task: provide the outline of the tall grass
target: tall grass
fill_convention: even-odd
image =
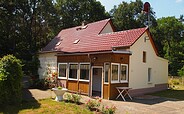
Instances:
[[[184,77],[172,76],[170,76],[168,80],[169,88],[179,90],[184,90]]]

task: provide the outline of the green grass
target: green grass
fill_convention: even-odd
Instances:
[[[163,97],[172,98],[180,100],[184,100],[184,90],[166,90],[164,91],[163,91],[151,94],[151,95]]]
[[[52,99],[43,99],[45,100],[33,101],[26,101],[21,104],[22,105],[16,106],[9,105],[7,106],[0,106],[0,113],[11,114],[23,114],[27,113],[32,114],[40,114],[44,113],[45,114],[92,114],[92,112],[88,110],[83,106],[85,105],[77,105],[73,103],[60,102],[53,101]]]
[[[184,100],[184,86],[182,85],[176,85],[171,89],[167,90],[159,92],[158,92],[151,94],[151,95],[163,97],[172,98],[180,100]]]

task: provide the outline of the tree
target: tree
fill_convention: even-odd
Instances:
[[[56,6],[61,17],[62,24],[62,28],[67,28],[80,25],[83,21],[92,22],[97,21],[108,18],[109,16],[105,11],[104,5],[103,7],[101,4],[101,3],[95,0],[56,0]]]
[[[1,89],[0,96],[0,105],[5,104],[16,104],[21,102],[22,96],[22,88],[21,83],[23,74],[22,69],[21,61],[16,58],[15,57],[11,55],[6,55],[8,56],[4,56],[1,60],[0,58],[0,91]]]
[[[154,28],[152,28],[152,34],[155,41],[159,50],[160,55],[165,58],[169,60],[169,74],[172,75],[177,75],[178,70],[182,68],[184,64],[184,47],[184,40],[180,35],[181,31],[184,30],[184,26],[181,21],[180,21],[174,17],[164,17],[162,18],[157,20],[158,26],[157,26]]]
[[[123,1],[116,9],[116,6],[114,6],[114,7],[110,12],[111,17],[112,15],[113,21],[113,22],[118,31],[121,30],[125,30],[130,29],[143,27],[145,26],[144,23],[147,19],[147,14],[141,13],[143,8],[143,2],[141,0],[137,0],[134,2],[132,1],[129,3]],[[150,17],[152,22],[152,26],[156,26],[156,21],[153,10],[151,8],[150,13],[151,14]]]
[[[34,62],[32,62],[35,58],[36,57],[36,53],[50,41],[56,34],[60,29],[59,23],[61,18],[57,15],[57,11],[54,6],[53,1],[54,0],[21,0],[11,1],[1,0],[0,3],[0,25],[1,29],[0,34],[1,39],[0,40],[0,45],[1,51],[0,56],[2,56],[8,54],[12,54],[19,58],[23,61],[25,65],[24,69],[25,73],[31,69],[30,67],[33,66],[35,67]]]

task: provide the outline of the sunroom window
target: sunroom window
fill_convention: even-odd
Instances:
[[[118,84],[119,80],[119,64],[112,63],[112,73],[111,71],[112,75],[111,73],[111,79],[112,83],[115,82],[117,82]]]
[[[128,70],[128,65],[124,64],[121,64],[120,71],[120,82],[128,81],[127,80],[128,71],[127,68]]]
[[[89,75],[90,71],[89,73],[90,67],[90,65],[88,64],[80,64],[80,80],[89,80],[89,76],[90,74]]]
[[[59,63],[58,66],[58,73],[59,71],[58,76],[60,78],[65,78],[66,80],[67,73],[66,75],[67,71],[67,63]]]
[[[69,79],[77,79],[78,77],[77,72],[78,68],[78,64],[69,64]]]
[[[104,78],[104,82],[106,83],[110,82],[108,80],[109,71],[110,67],[110,63],[105,63],[104,66],[104,76],[105,74]]]

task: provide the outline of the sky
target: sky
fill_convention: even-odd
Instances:
[[[155,13],[157,19],[158,18],[159,18],[171,16],[176,16],[174,17],[178,18],[183,14],[184,16],[184,0],[141,0],[144,2],[142,3],[149,2],[151,6],[153,9],[153,10],[156,14]],[[112,9],[114,5],[118,5],[117,6],[123,1],[129,2],[132,1],[136,1],[134,0],[98,0],[96,1],[100,1],[103,6],[105,6],[106,11],[108,11],[108,12]]]

